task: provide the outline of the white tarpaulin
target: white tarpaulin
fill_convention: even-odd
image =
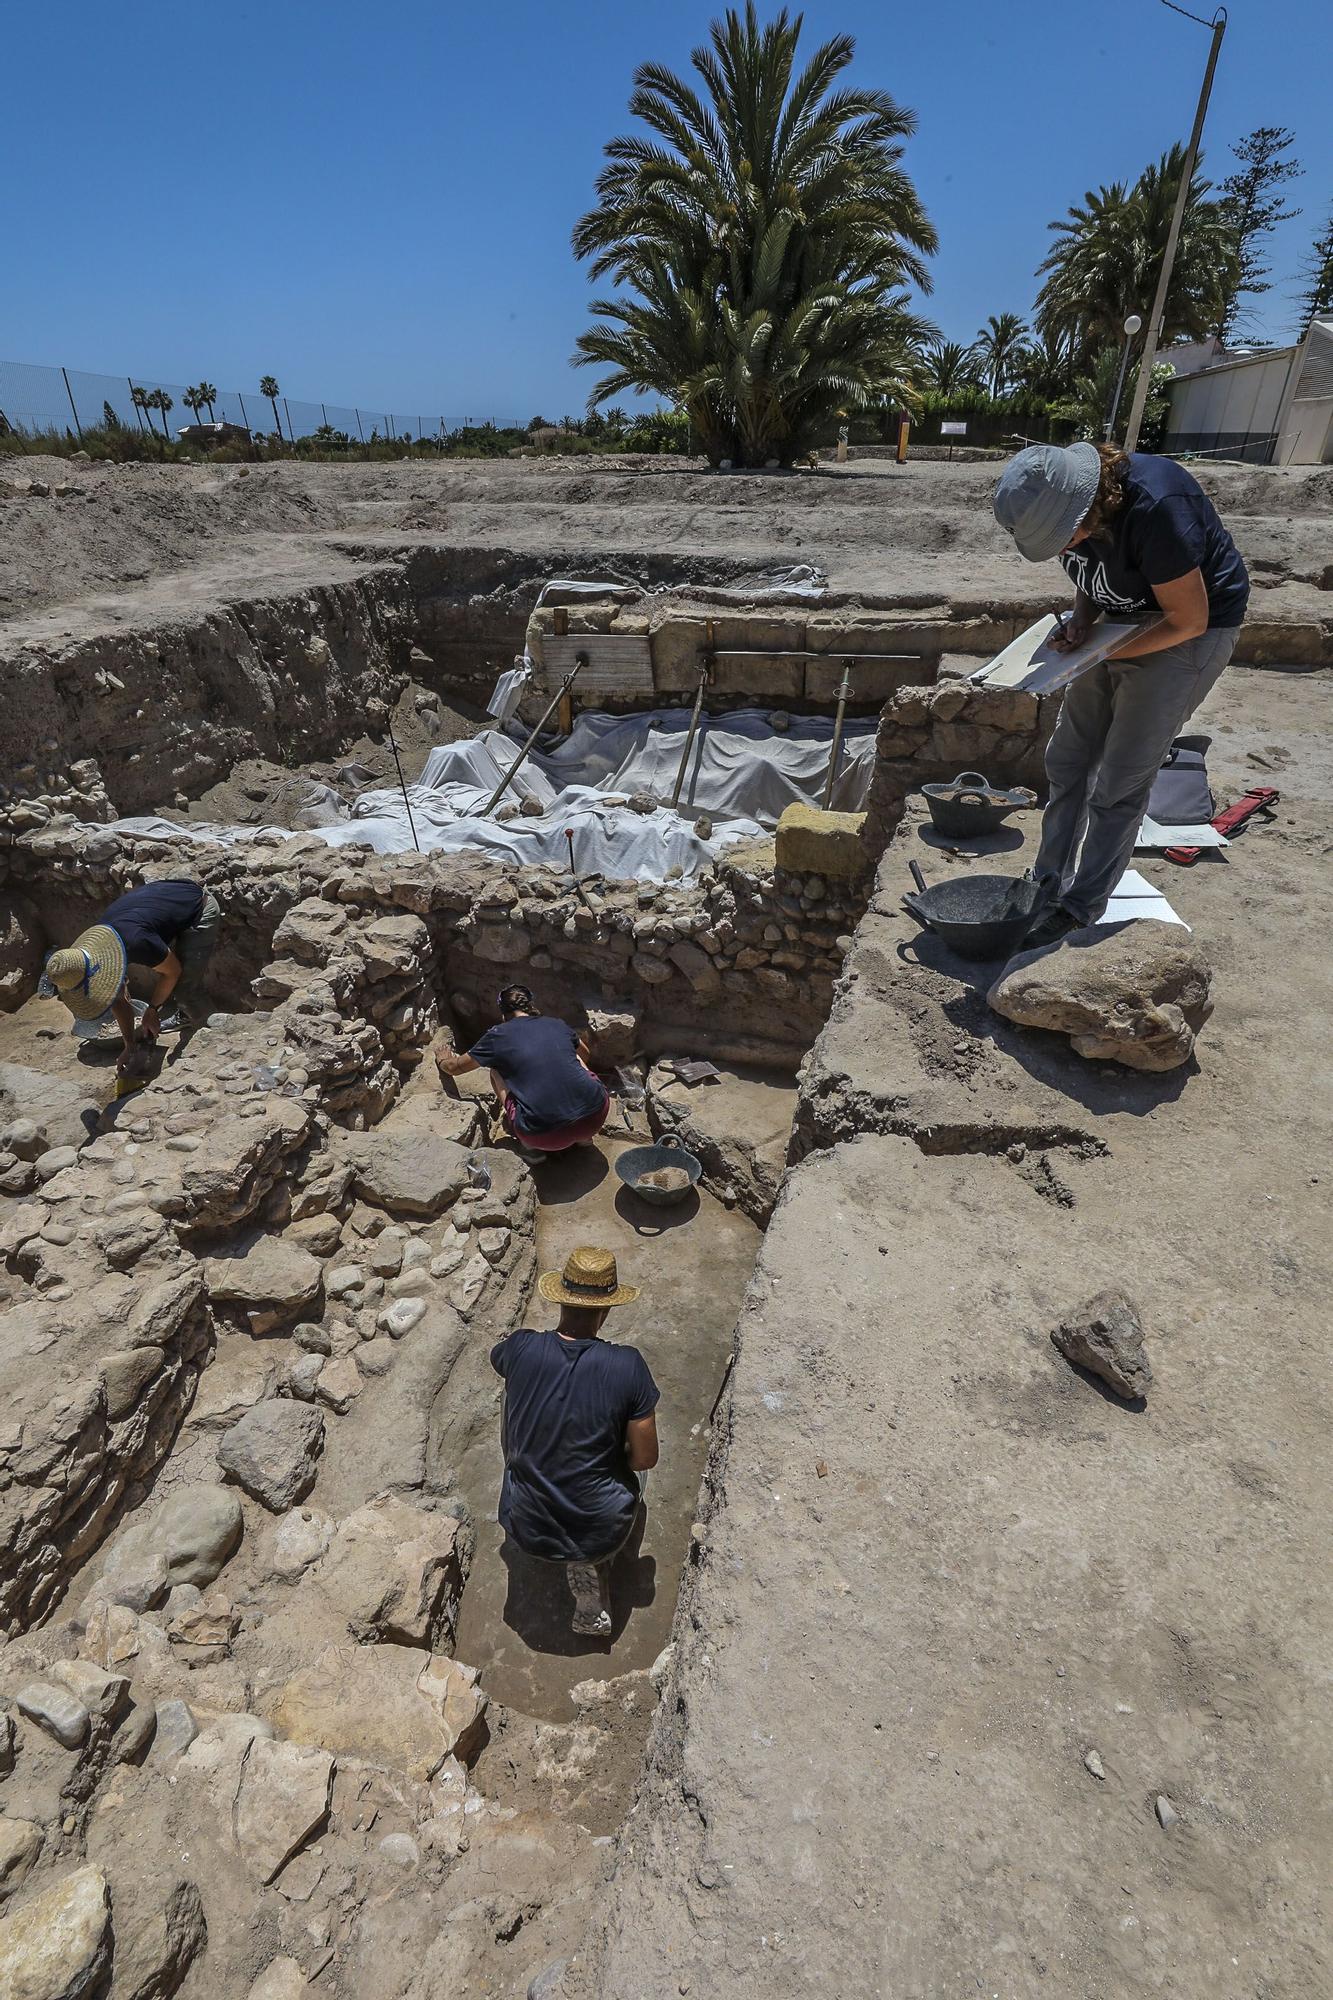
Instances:
[[[531,753],[500,806],[535,800],[543,811],[500,821],[480,814],[518,755],[521,743],[496,730],[431,751],[419,780],[407,789],[411,820],[398,787],[369,790],[356,797],[348,819],[310,830],[332,846],[362,844],[382,853],[413,851],[412,824],[423,851],[482,851],[525,864],[552,862],[564,868],[572,856],[578,872],[658,882],[676,867],[689,879],[725,848],[772,830],[786,805],[821,801],[832,744],[833,722],[819,717],[792,717],[787,731],[774,731],[767,711],[747,710],[700,722],[677,813],[668,806],[690,725],[687,711],[670,710],[623,717],[584,713],[557,751]],[[835,810],[860,810],[868,794],[874,759],[875,721],[848,722],[832,802]],[[174,839],[238,842],[284,830],[138,818],[119,821],[120,829]],[[664,802],[645,814],[619,802],[634,794],[650,794]],[[707,840],[697,834],[692,816],[706,814],[714,825]]]

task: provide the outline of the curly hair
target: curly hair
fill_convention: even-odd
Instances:
[[[1101,443],[1096,446],[1101,462],[1101,467],[1097,494],[1090,509],[1080,524],[1090,537],[1096,537],[1105,531],[1111,520],[1124,505],[1124,482],[1129,472],[1129,458],[1118,446]]]

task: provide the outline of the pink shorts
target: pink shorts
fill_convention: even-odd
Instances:
[[[544,1152],[557,1152],[590,1140],[601,1130],[608,1116],[611,1101],[608,1093],[600,1109],[581,1120],[537,1134],[522,1132],[517,1123],[513,1097],[506,1097],[503,1116],[507,1130],[524,1146],[532,1150]]]

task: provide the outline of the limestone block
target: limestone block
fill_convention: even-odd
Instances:
[[[390,1495],[361,1508],[340,1523],[328,1553],[300,1588],[318,1593],[341,1619],[350,1635],[360,1642],[434,1648],[450,1647],[470,1557],[470,1535],[461,1522],[446,1514],[427,1514]]]
[[[706,953],[697,946],[683,940],[669,948],[667,957],[685,976],[696,993],[703,997],[715,994],[721,990],[720,976]]]
[[[207,1928],[199,1887],[189,1878],[177,1877],[162,1896],[162,1876],[154,1869],[141,1876],[126,1870],[114,1871],[114,2000],[165,2000],[178,1989],[207,1940]]]
[[[273,1958],[256,1979],[249,1990],[247,2000],[304,2000],[304,1995],[313,1990],[308,1984],[299,1963],[288,1955]]]
[[[42,1829],[28,1819],[0,1817],[0,1903],[6,1903],[26,1878],[41,1851]]]
[[[482,1745],[487,1698],[477,1684],[477,1671],[458,1662],[395,1645],[325,1647],[314,1664],[296,1673],[275,1692],[269,1712],[280,1731],[294,1742],[318,1745],[340,1758],[344,1753],[378,1763],[424,1783],[452,1755],[469,1764]]]
[[[335,1760],[321,1747],[255,1738],[243,1760],[234,1823],[237,1843],[250,1873],[263,1883],[271,1882],[287,1861],[322,1827],[328,1815]]]
[[[68,1687],[54,1681],[35,1680],[18,1689],[14,1697],[15,1703],[20,1712],[66,1749],[77,1749],[87,1736],[90,1724],[89,1711]]]
[[[153,1347],[139,1347],[107,1354],[100,1369],[106,1396],[107,1415],[113,1421],[118,1421],[134,1409],[147,1386],[159,1372],[163,1364],[163,1356],[160,1349]]]
[[[266,1561],[273,1572],[285,1580],[295,1580],[323,1556],[331,1544],[335,1531],[335,1524],[331,1517],[307,1508],[294,1508],[278,1517],[267,1545]]]
[[[869,860],[861,837],[866,815],[857,813],[828,812],[798,804],[786,807],[779,820],[776,837],[776,864],[794,873],[812,874],[841,881],[851,880],[865,873]]]
[[[240,1627],[240,1615],[227,1597],[219,1591],[180,1611],[167,1626],[167,1637],[175,1655],[191,1666],[208,1665],[229,1657],[233,1640]]]
[[[84,2000],[96,1991],[109,1964],[112,1946],[110,1898],[107,1881],[99,1869],[87,1865],[49,1885],[0,1918],[0,1994],[7,2000]]]
[[[1190,1059],[1197,1034],[1212,1013],[1211,969],[1201,948],[1183,927],[1140,919],[1116,930],[1085,929],[1070,933],[1056,948],[1023,953],[1011,960],[987,995],[990,1007],[1010,1021],[1067,1034],[1076,1053],[1090,1060],[1113,1060],[1139,1070],[1158,1072],[1178,1067]]]
[[[210,1296],[218,1302],[235,1304],[267,1318],[275,1314],[283,1318],[294,1318],[319,1298],[322,1287],[322,1266],[314,1256],[282,1237],[260,1235],[239,1252],[207,1258],[205,1265],[205,1282]]]
[[[285,1512],[305,1497],[314,1483],[324,1440],[324,1417],[314,1406],[275,1400],[262,1403],[246,1413],[224,1436],[218,1450],[218,1463],[227,1474],[272,1512]]]
[[[114,1729],[130,1706],[130,1681],[125,1675],[111,1672],[86,1659],[57,1662],[52,1671],[53,1678],[59,1679],[89,1712]]]
[[[272,950],[275,958],[290,957],[305,965],[323,967],[343,944],[349,929],[348,913],[342,905],[314,898],[297,903],[288,910],[273,934]]]
[[[230,1428],[246,1411],[265,1399],[272,1389],[274,1370],[262,1351],[242,1338],[229,1347],[225,1344],[202,1375],[187,1421],[189,1428],[206,1431],[220,1431]]]
[[[165,1345],[172,1340],[204,1294],[204,1275],[200,1264],[191,1262],[183,1271],[158,1283],[145,1292],[129,1323],[129,1339],[132,1345]]]
[[[240,1544],[243,1530],[242,1506],[235,1493],[220,1485],[193,1484],[168,1496],[148,1519],[132,1521],[107,1551],[96,1593],[106,1601],[144,1610],[160,1600],[174,1584],[186,1583],[204,1586],[213,1581]]]

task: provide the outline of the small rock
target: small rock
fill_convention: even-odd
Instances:
[[[316,1399],[339,1414],[345,1414],[364,1385],[354,1357],[347,1356],[329,1360],[323,1364],[315,1384]]]
[[[1124,1399],[1132,1402],[1145,1397],[1154,1377],[1144,1347],[1144,1332],[1135,1307],[1124,1294],[1111,1290],[1098,1295],[1052,1331],[1051,1340],[1066,1358],[1096,1375]]]
[[[90,1724],[90,1713],[68,1688],[52,1681],[34,1681],[21,1688],[15,1696],[15,1704],[21,1712],[67,1749],[77,1749],[86,1738]]]
[[[28,1875],[41,1850],[42,1836],[40,1827],[27,1819],[6,1817],[0,1818],[0,1903],[6,1902]]]
[[[44,1183],[76,1163],[78,1155],[75,1147],[67,1145],[51,1149],[39,1155],[35,1163],[38,1179]]]
[[[248,2000],[302,2000],[309,1990],[305,1975],[297,1961],[288,1956],[280,1956],[270,1961],[249,1989]],[[242,466],[241,471],[245,473],[249,469]]]
[[[199,1734],[199,1726],[187,1702],[174,1697],[157,1705],[156,1712],[157,1729],[154,1744],[154,1759],[159,1762],[170,1762],[183,1753]]]
[[[1094,1778],[1104,1781],[1106,1776],[1105,1768],[1099,1755],[1095,1749],[1089,1749],[1083,1759],[1085,1767]]]
[[[378,1324],[395,1340],[401,1338],[415,1327],[424,1315],[427,1309],[425,1301],[419,1298],[402,1298],[395,1301],[379,1315]]]
[[[1158,1794],[1155,1800],[1155,1812],[1160,1825],[1165,1831],[1179,1823],[1180,1815],[1170,1800],[1165,1794]]]
[[[270,1558],[274,1571],[281,1577],[294,1580],[326,1553],[335,1533],[335,1522],[328,1516],[306,1508],[294,1508],[282,1516],[276,1524],[273,1533]]]
[[[415,1869],[420,1863],[420,1851],[415,1840],[405,1833],[397,1832],[385,1836],[378,1844],[379,1853],[392,1865],[405,1870]]]

